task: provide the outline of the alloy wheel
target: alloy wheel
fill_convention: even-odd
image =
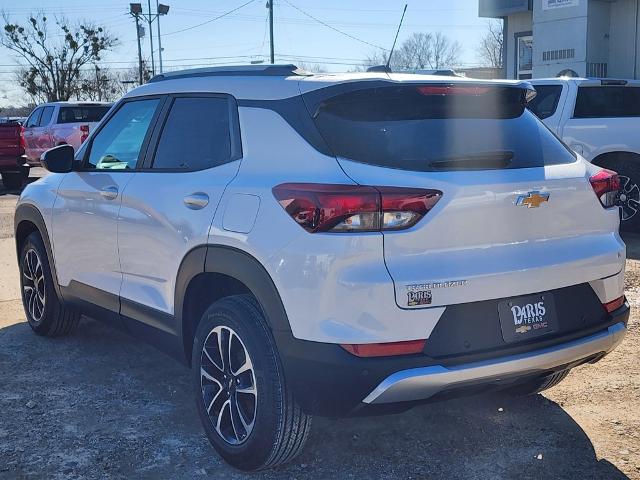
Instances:
[[[37,251],[31,247],[25,254],[23,258],[22,268],[23,282],[23,296],[25,305],[31,317],[35,322],[39,322],[43,318],[45,307],[45,281],[42,263]]]
[[[623,175],[619,175],[620,183],[620,189],[618,193],[617,200],[618,205],[621,207],[621,216],[623,222],[630,219],[636,215],[640,209],[640,187],[628,177]]]
[[[209,334],[204,343],[201,355],[200,365],[201,390],[205,409],[213,427],[223,440],[232,445],[240,445],[248,439],[255,424],[258,394],[253,364],[246,348],[238,334],[228,326],[217,326]]]

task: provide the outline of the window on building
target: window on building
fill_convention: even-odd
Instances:
[[[517,79],[532,79],[533,48],[533,37],[529,35],[525,36],[517,36]]]
[[[562,85],[536,85],[535,89],[537,93],[533,100],[528,103],[528,107],[538,118],[543,119],[553,116],[557,108],[562,90]]]
[[[576,102],[574,113],[574,118],[595,118],[618,117],[635,117],[640,116],[640,87],[616,86],[586,86],[584,87],[579,87]]]

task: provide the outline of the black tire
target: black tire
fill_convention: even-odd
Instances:
[[[640,232],[640,158],[631,155],[626,157],[616,158],[606,163],[606,168],[617,172],[621,178],[621,186],[618,199],[619,199],[622,210],[620,229],[624,231],[635,232]]]
[[[305,414],[296,402],[286,383],[283,370],[273,338],[263,314],[256,300],[251,295],[237,295],[224,298],[212,304],[203,315],[196,331],[192,355],[193,380],[198,412],[206,433],[212,445],[224,460],[237,469],[248,471],[274,467],[289,461],[299,454],[309,434],[311,426],[311,417]],[[223,373],[224,362],[220,353],[218,337],[223,339],[222,345],[231,345],[227,373]],[[235,412],[244,418],[234,424],[225,430],[224,425],[232,424],[232,402],[225,407],[226,399],[230,402],[235,401]],[[240,365],[249,364],[252,368],[235,377],[234,373],[241,370]],[[254,386],[255,398],[244,390],[251,390]],[[210,381],[211,375],[221,380]],[[230,387],[236,383],[244,387]],[[208,352],[202,351],[206,343]],[[233,388],[244,391],[237,393]]]
[[[2,172],[2,178],[3,184],[6,190],[13,191],[19,190],[23,187],[24,182],[28,176],[23,170],[19,172]]]
[[[77,326],[80,317],[79,313],[68,308],[61,302],[56,293],[46,250],[42,238],[38,232],[33,232],[26,239],[21,248],[19,262],[21,282],[21,292],[23,304],[28,322],[33,331],[39,335],[53,337],[67,335]],[[38,281],[32,280],[37,277]]]
[[[557,385],[567,377],[571,370],[570,368],[550,375],[549,376],[534,380],[511,388],[506,391],[513,396],[524,396],[537,394],[541,392]]]

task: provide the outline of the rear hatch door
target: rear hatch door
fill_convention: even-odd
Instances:
[[[361,83],[318,101],[318,93],[306,99],[316,125],[346,173],[358,183],[367,185],[412,187],[441,190],[442,198],[423,219],[408,230],[384,232],[384,259],[394,284],[397,305],[402,308],[422,308],[525,295],[582,283],[616,274],[624,267],[624,245],[617,233],[617,212],[602,207],[589,182],[596,168],[576,156],[551,133],[525,106],[528,86],[520,84],[505,85],[464,83],[414,84],[384,82],[380,84]],[[427,301],[415,302],[415,292],[428,292]]]

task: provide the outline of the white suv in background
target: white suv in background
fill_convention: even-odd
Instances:
[[[537,94],[530,104],[530,109],[569,146],[593,164],[616,171],[620,176],[621,187],[616,201],[621,207],[621,229],[640,232],[640,134],[640,81],[635,80],[571,78],[532,79]]]
[[[130,92],[112,109],[75,156],[68,145],[46,151],[42,162],[52,173],[24,189],[15,212],[15,230],[26,316],[35,333],[52,336],[70,332],[82,313],[124,327],[191,366],[199,414],[211,443],[223,458],[240,469],[259,469],[286,462],[300,451],[309,432],[312,415],[332,416],[403,411],[419,403],[492,390],[522,394],[538,392],[557,383],[575,366],[601,359],[624,338],[629,311],[623,290],[625,247],[618,233],[617,175],[590,164],[567,148],[524,107],[533,87],[524,82],[489,82],[419,75],[375,73],[311,75],[285,65],[192,70],[165,74]]]

